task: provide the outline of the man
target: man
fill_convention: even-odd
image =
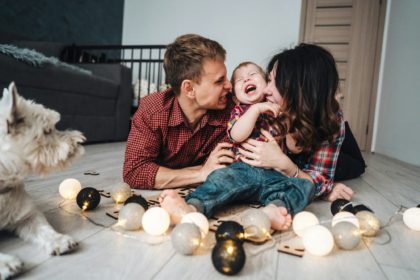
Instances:
[[[164,189],[195,185],[203,182],[212,171],[223,167],[233,162],[233,153],[230,149],[232,145],[227,143],[226,124],[229,118],[232,104],[227,95],[231,90],[232,86],[227,77],[226,67],[224,63],[226,52],[221,45],[214,41],[194,34],[188,34],[179,37],[167,47],[164,58],[164,66],[167,82],[172,86],[169,90],[149,95],[141,100],[139,108],[133,117],[131,128],[127,143],[123,173],[124,180],[133,188],[150,189]]]

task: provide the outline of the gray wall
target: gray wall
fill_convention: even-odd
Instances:
[[[420,34],[419,30],[420,22],[419,14],[420,8],[420,1],[416,0],[388,0],[390,5],[387,35],[384,58],[382,83],[379,87],[383,89],[379,92],[379,109],[377,121],[377,131],[375,147],[375,152],[382,154],[410,163],[420,166],[420,72],[419,68],[420,62]]]
[[[6,36],[2,33],[7,32],[10,39],[24,37],[36,41],[43,41],[58,42],[70,44],[74,43],[79,44],[121,44],[124,0],[27,0],[0,0],[0,40]]]
[[[158,0],[151,1],[144,0],[125,0],[125,6],[123,32],[123,44],[167,44],[173,41],[177,36],[187,33],[197,33],[215,40],[222,44],[227,52],[227,65],[229,74],[236,65],[245,60],[252,60],[265,68],[271,55],[282,49],[298,42],[301,2],[293,0],[263,0],[259,1],[251,0]]]

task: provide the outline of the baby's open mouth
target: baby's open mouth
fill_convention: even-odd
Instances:
[[[251,84],[247,86],[246,85],[245,92],[247,94],[249,94],[255,91],[256,90],[256,86],[252,84]]]

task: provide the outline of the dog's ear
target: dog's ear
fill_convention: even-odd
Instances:
[[[9,126],[14,123],[17,118],[17,101],[18,95],[16,87],[13,81],[9,86],[9,89],[4,89],[3,92],[3,96],[1,100],[0,101],[0,107],[2,112],[6,118],[8,129],[9,131]]]
[[[8,89],[5,88],[3,91],[3,96],[0,102],[0,104],[1,110],[8,120],[12,112],[13,104],[13,98],[8,90]]]
[[[11,82],[10,86],[9,84],[9,93],[11,96],[12,101],[11,108],[11,117],[14,119],[16,119],[17,113],[17,104],[18,94],[16,86],[14,82]]]

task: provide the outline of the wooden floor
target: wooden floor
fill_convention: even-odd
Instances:
[[[86,145],[86,154],[66,171],[53,174],[46,178],[32,177],[27,180],[27,190],[45,214],[52,225],[59,231],[70,235],[80,242],[80,248],[71,254],[58,257],[51,257],[34,245],[22,241],[10,234],[0,233],[0,252],[14,254],[24,260],[26,272],[18,278],[23,279],[201,279],[199,280],[228,278],[218,273],[213,267],[211,261],[211,248],[203,248],[195,256],[182,256],[175,252],[168,237],[158,244],[152,245],[143,231],[124,235],[109,228],[116,222],[104,213],[115,208],[111,199],[103,198],[99,208],[88,214],[91,219],[102,226],[94,224],[81,216],[75,202],[62,200],[58,192],[58,185],[64,179],[70,177],[79,179],[84,186],[91,186],[99,189],[110,190],[112,184],[121,181],[121,174],[125,143]],[[277,252],[270,242],[259,246],[251,244],[245,244],[247,258],[245,266],[236,277],[249,279],[420,279],[420,232],[411,231],[403,224],[401,215],[396,215],[384,234],[372,239],[365,239],[355,250],[345,251],[335,248],[331,254],[325,257],[316,257],[307,253],[301,258]],[[420,204],[420,168],[399,162],[380,155],[365,155],[368,166],[367,172],[360,178],[345,182],[357,192],[353,201],[364,203],[372,208],[384,225],[395,213],[400,206],[412,207]],[[329,202],[316,201],[306,209],[314,212],[327,227],[331,218]],[[284,240],[293,236],[290,232],[275,236],[279,240]],[[86,170],[95,170],[99,172],[99,176],[83,175]],[[214,240],[214,236],[210,236],[210,243]],[[386,242],[390,235],[392,240]]]

